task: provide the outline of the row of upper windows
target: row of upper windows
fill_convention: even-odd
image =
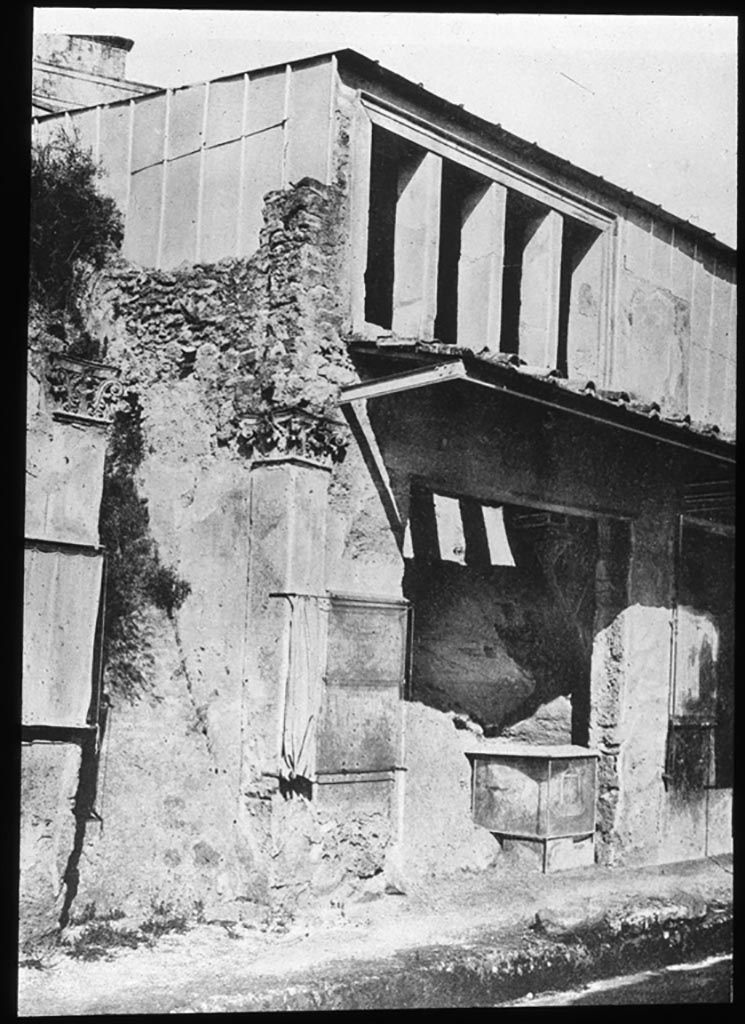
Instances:
[[[517,190],[483,176],[457,162],[439,156],[373,124],[371,158],[364,319],[374,329],[482,349],[519,354],[527,363],[555,368],[565,374],[589,372],[588,360],[597,355],[603,299],[603,244],[606,232]],[[572,353],[577,348],[580,366]]]

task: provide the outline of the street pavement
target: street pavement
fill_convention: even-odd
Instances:
[[[504,865],[478,874],[463,873],[444,879],[420,879],[401,894],[368,893],[366,899],[298,915],[284,933],[250,923],[203,923],[183,933],[165,935],[153,947],[112,951],[111,960],[71,960],[60,946],[35,966],[19,970],[18,1011],[20,1016],[124,1014],[488,1006],[547,990],[583,984],[590,980],[727,952],[731,947],[732,858],[725,856],[658,867],[615,869],[596,867],[543,875]]]

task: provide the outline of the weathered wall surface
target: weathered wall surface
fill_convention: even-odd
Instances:
[[[414,695],[426,703],[447,711],[463,712],[484,726],[495,727],[531,697],[537,686],[535,674],[504,641],[497,624],[507,625],[508,617],[519,616],[527,648],[531,648],[528,637],[541,639],[541,629],[531,629],[528,619],[537,616],[536,600],[542,597],[539,586],[521,586],[515,572],[508,569],[487,573],[445,563],[429,567],[411,586],[415,594],[416,630],[414,645]]]
[[[414,650],[415,697],[443,710],[465,713],[492,733],[502,726],[529,715],[535,708],[573,690],[579,668],[574,647],[566,638],[571,626],[562,620],[551,600],[540,577],[510,568],[477,570],[445,563],[431,566],[412,586],[416,609],[416,632]]]
[[[269,195],[261,248],[253,260],[190,268],[175,273],[143,272],[122,263],[93,285],[87,322],[141,405],[144,456],[136,472],[137,495],[147,503],[149,529],[161,558],[190,586],[185,601],[169,615],[154,610],[140,619],[146,686],[133,703],[116,697],[106,741],[107,768],[100,795],[105,807],[104,829],[87,843],[80,867],[79,900],[143,915],[153,901],[171,902],[186,913],[198,898],[215,912],[237,914],[250,902],[269,898],[289,905],[380,873],[392,822],[370,822],[366,814],[339,817],[296,798],[287,802],[264,770],[276,771],[283,660],[282,630],[266,629],[275,620],[255,619],[278,588],[319,590],[323,583],[302,569],[312,552],[281,541],[287,516],[296,520],[296,536],[317,553],[324,534],[308,533],[312,502],[290,490],[277,491],[274,520],[255,493],[260,466],[252,473],[248,456],[272,453],[336,456],[339,442],[332,428],[315,426],[313,437],[294,438],[272,415],[283,406],[326,413],[340,383],[353,378],[339,334],[341,320],[336,293],[341,255],[338,233],[344,210],[339,190],[304,181],[294,189]],[[398,550],[379,522],[381,545],[371,541],[367,527],[377,516],[369,481],[350,498],[354,466],[339,465],[332,516],[334,563],[325,583],[364,592],[392,589],[385,559]],[[145,886],[124,864],[143,849],[155,867]],[[257,570],[256,554],[279,563],[280,575]],[[350,569],[359,585],[350,587]]]
[[[100,504],[106,437],[105,426],[55,420],[50,392],[50,353],[60,353],[64,347],[60,339],[48,333],[44,316],[34,307],[29,316],[27,387],[27,453],[25,507],[25,537],[43,542],[33,553],[27,553],[27,576],[25,580],[24,663],[22,723],[24,727],[21,764],[20,940],[33,943],[53,934],[69,899],[71,875],[79,848],[82,767],[93,737],[82,734],[91,697],[90,660],[98,599],[97,589],[79,596],[86,611],[77,630],[68,631],[53,649],[58,658],[51,666],[37,658],[40,639],[43,645],[58,630],[64,630],[71,590],[91,579],[61,564],[58,544],[79,544],[90,550],[98,544],[98,509]],[[38,574],[29,572],[29,555]],[[47,589],[50,579],[54,579],[54,594]],[[51,667],[65,676],[55,679]]]
[[[98,542],[98,515],[101,497],[106,446],[106,427],[101,425],[58,421],[53,418],[47,377],[49,373],[48,353],[63,353],[64,344],[45,330],[41,322],[32,315],[29,326],[26,410],[27,425],[26,442],[25,536],[95,546]]]
[[[341,592],[354,592],[383,595],[395,598],[402,597],[404,561],[385,511],[383,501],[364,462],[359,446],[351,442],[343,463],[335,467],[330,483],[327,534],[327,585],[329,590]]]
[[[70,113],[70,122],[82,143],[104,167],[103,189],[114,198],[125,217],[124,256],[144,266],[172,269],[186,262],[214,262],[227,258],[252,256],[260,246],[263,197],[272,190],[282,190],[308,176],[330,185],[332,62],[300,62],[208,83],[160,91],[122,103]],[[35,127],[37,138],[47,140],[63,123],[61,116],[42,119]],[[128,95],[111,96],[111,89],[88,102],[110,101]]]
[[[337,458],[345,448],[330,426],[293,438],[275,418],[279,406],[328,415],[340,385],[355,380],[342,337],[349,320],[346,153],[353,110],[336,111],[336,181],[330,185],[329,68],[309,66],[300,76],[278,74],[179,91],[131,106],[139,132],[130,167],[109,167],[111,188],[128,203],[129,253],[150,265],[252,252],[253,257],[151,272],[121,262],[92,284],[86,320],[104,359],[115,364],[142,408],[143,456],[134,480],[138,499],[146,502],[149,534],[161,558],[191,589],[180,608],[136,610],[134,631],[144,684],[137,694],[118,692],[113,673],[106,680],[112,696],[96,800],[103,825],[89,824],[79,866],[78,903],[145,916],[162,901],[193,913],[199,900],[211,914],[238,916],[247,905],[272,898],[289,906],[307,898],[343,893],[360,880],[377,878],[393,855],[422,872],[486,865],[495,851],[493,838],[470,823],[470,768],[462,750],[471,736],[453,725],[453,694],[403,706],[407,743],[403,822],[361,812],[343,818],[296,795],[287,801],[266,769],[275,763],[276,697],[280,696],[285,618],[256,630],[250,617],[268,606],[274,575],[251,580],[251,457],[276,451]],[[677,462],[658,449],[570,419],[541,414],[506,396],[497,408],[453,388],[446,418],[436,396],[417,394],[406,401],[411,420],[385,401],[371,414],[395,501],[406,519],[412,478],[491,501],[530,500],[634,516],[660,508],[659,479],[676,478]],[[614,611],[593,669],[602,739],[609,745],[602,797],[605,834],[623,859],[664,857],[659,820],[681,822],[686,814],[660,792],[668,687],[661,650],[667,642],[669,536],[657,541],[658,521],[639,527],[629,605]],[[325,580],[327,589],[399,597],[403,592],[405,565],[380,493],[355,442],[329,479]],[[637,269],[627,297],[638,313],[627,342],[653,357],[658,328],[682,356],[667,361],[661,383],[676,410],[683,400],[686,319],[676,291]],[[490,660],[553,707],[539,735],[566,738],[566,687],[548,688],[538,666],[525,664],[497,629],[498,643],[480,646],[479,662]],[[444,611],[436,599],[420,625],[422,636],[438,639],[444,615],[456,635],[472,630],[473,574]],[[120,107],[80,124],[124,157],[130,109]],[[454,703],[472,717],[491,700],[493,676],[472,678]],[[265,551],[276,560],[288,554],[274,545],[293,496],[278,496],[277,523],[265,522]],[[498,577],[477,581],[479,604],[492,606],[512,584]],[[286,98],[294,112],[306,86],[312,93],[312,117],[286,126]],[[203,151],[188,151],[207,109],[210,136]],[[547,606],[533,588],[516,588],[515,605]],[[520,704],[499,699],[487,713],[501,724]],[[245,126],[245,109],[259,113],[253,140],[230,134]],[[33,820],[25,849],[33,849],[46,817]],[[725,800],[710,798],[711,815],[726,818]],[[252,734],[256,712],[267,728],[259,745]],[[38,458],[43,466],[48,438],[39,427]],[[462,688],[461,664],[447,687]],[[55,491],[52,473],[39,495]],[[266,193],[262,228],[257,197]],[[31,512],[43,521],[41,495]],[[247,92],[264,98],[245,108]],[[312,163],[318,180],[301,178]],[[166,103],[171,134],[164,132]]]
[[[74,811],[81,761],[81,750],[77,744],[66,742],[46,742],[23,743],[21,758],[21,798],[19,930],[21,942],[38,939],[56,930],[65,900],[65,875],[75,843],[76,825]]]
[[[480,869],[489,865],[500,851],[492,835],[472,823],[470,806],[470,764],[463,751],[478,741],[478,734],[461,728],[468,715],[461,715],[456,726],[456,702],[452,698],[432,707],[431,693],[423,700],[415,691],[413,699],[401,705],[405,771],[399,774],[392,796],[393,808],[387,825],[389,842],[385,844],[385,876],[390,885],[402,887],[428,874]],[[405,584],[406,562],[399,547],[381,495],[356,443],[351,443],[344,462],[336,466],[330,483],[327,542],[327,584],[330,590],[391,597],[412,596]],[[415,638],[427,627],[419,619],[415,600]],[[397,510],[405,516],[407,504]],[[414,678],[420,677],[415,665]]]
[[[466,539],[466,566],[446,561],[412,561],[407,568],[407,592],[415,602],[417,627],[414,648],[415,694],[436,707],[464,712],[481,724],[490,736],[521,721],[525,724],[519,735],[553,736],[556,741],[572,741],[572,715],[566,715],[567,701],[558,700],[571,695],[577,705],[575,729],[585,728],[578,711],[586,709],[589,680],[595,553],[595,525],[590,519],[533,517],[512,506],[503,509],[514,566],[479,564]],[[414,553],[417,549],[416,531],[412,530]]]
[[[494,863],[501,850],[492,834],[473,823],[471,813],[471,767],[464,751],[478,743],[478,734],[454,727],[454,718],[417,701],[405,704],[405,742],[407,771],[403,782],[405,798],[403,826],[399,844],[392,854],[394,862],[402,866],[404,872],[416,878],[432,874],[442,874],[458,870],[481,870]]]
[[[61,111],[114,102],[153,91],[153,87],[125,80],[126,56],[132,45],[131,40],[107,36],[91,37],[57,34],[37,34],[34,39],[32,101],[33,113],[42,116],[51,111]]]
[[[614,613],[613,602],[620,603],[617,595],[605,603],[611,619],[597,631],[593,661],[593,706],[590,742],[601,750],[599,809],[602,860],[628,864],[658,863],[704,856],[709,852],[731,849],[731,790],[682,790],[664,782],[666,745],[670,705],[670,663],[674,568],[675,516],[665,515],[640,517],[632,525],[627,597]]]
[[[606,387],[628,390],[645,401],[658,402],[664,415],[688,415],[694,421],[718,424],[725,431],[735,430],[736,343],[735,338],[736,294],[735,275],[732,263],[712,256],[670,226],[629,208],[619,225],[618,314],[608,354],[609,375]]]
[[[149,690],[130,700],[112,694],[104,733],[95,807],[102,821],[89,823],[79,865],[79,886],[73,912],[94,903],[97,916],[122,913],[135,920],[146,920],[158,904],[171,905],[174,911],[192,917],[200,909],[209,917],[238,918],[246,903],[261,897],[261,875],[255,868],[256,850],[251,848],[251,837],[237,828],[238,797],[219,758],[222,740],[231,740],[220,732],[208,700],[201,704],[194,677],[204,685],[205,678],[192,670],[178,643],[173,623],[158,609],[145,614],[140,640],[150,648]],[[217,689],[221,681],[216,675],[206,681]]]
[[[424,388],[371,401],[370,416],[397,498],[409,493],[412,477],[435,492],[460,494],[488,502],[521,504],[535,508],[545,506],[593,513],[632,516],[658,503],[660,481],[680,479],[682,459],[675,450],[570,414],[555,413],[505,393],[495,402],[470,387],[442,383],[435,388]],[[606,472],[612,462],[614,473]]]
[[[34,55],[36,59],[66,67],[112,78],[123,78],[126,70],[126,55],[132,47],[131,40],[106,36],[97,37],[42,33],[36,36],[34,46]]]

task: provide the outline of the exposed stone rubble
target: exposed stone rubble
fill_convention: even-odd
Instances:
[[[238,449],[240,439],[251,429],[243,420],[278,409],[299,408],[318,415],[328,414],[340,386],[354,378],[341,336],[342,316],[334,286],[340,276],[339,222],[343,214],[340,190],[305,179],[291,189],[267,194],[260,249],[249,259],[224,260],[214,265],[185,266],[172,272],[143,270],[121,260],[92,283],[87,298],[89,330],[100,340],[102,356],[122,368],[122,378],[146,400],[145,390],[157,381],[195,379],[213,424],[214,443]]]
[[[246,542],[245,506],[248,457],[273,449],[340,460],[348,441],[333,404],[340,385],[354,378],[343,341],[338,282],[342,280],[340,226],[344,213],[343,189],[305,180],[285,191],[268,194],[260,248],[252,259],[184,267],[171,272],[143,270],[120,259],[90,279],[82,302],[90,355],[117,368],[125,401],[136,397],[141,413],[145,457],[136,472],[136,491],[147,509],[152,539],[164,562],[175,567],[196,598],[171,615],[154,608],[135,609],[136,633],[141,642],[135,660],[144,682],[141,694],[112,693],[99,776],[101,823],[89,823],[79,866],[79,890],[70,920],[83,905],[96,906],[98,914],[122,913],[139,921],[165,900],[178,913],[237,919],[266,901],[291,909],[299,901],[330,898],[382,873],[391,824],[354,814],[341,823],[300,799],[284,803],[269,785],[263,800],[245,792],[237,817],[241,679],[240,646],[246,555],[227,534]],[[147,883],[136,886],[120,861],[127,852],[127,836],[137,831],[139,851],[151,863]],[[41,327],[36,332],[40,375],[50,350],[66,352],[73,336],[58,338]],[[147,823],[138,823],[141,797],[147,793]],[[193,805],[195,779],[203,796]],[[173,515],[181,516],[181,529],[173,530]]]

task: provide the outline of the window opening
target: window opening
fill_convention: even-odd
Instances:
[[[681,534],[678,594],[676,613],[676,646],[670,732],[668,743],[668,778],[675,784],[731,786],[733,773],[734,647],[733,540],[684,522]]]
[[[437,311],[434,330],[437,341],[455,345],[458,341],[458,298],[463,224],[488,185],[487,180],[450,161],[444,161],[442,175],[437,297]]]
[[[367,262],[365,274],[365,320],[389,331],[392,327],[396,209],[400,195],[424,154],[423,150],[374,125],[372,129]]]
[[[519,350],[520,336],[521,290],[525,249],[549,210],[541,204],[513,190],[508,190],[506,203],[504,245],[504,262],[502,282],[502,306],[500,352],[517,354]]]
[[[505,527],[502,507],[482,504],[476,499],[449,496],[418,488],[412,491],[410,519],[407,525],[407,557],[420,559],[424,562],[448,561],[478,568],[488,568],[492,566],[515,566],[515,561]]]
[[[516,565],[511,547],[508,539],[504,522],[503,507],[496,507],[484,506],[482,510],[488,548],[488,558],[491,565],[499,565],[512,567]]]
[[[596,374],[602,265],[601,230],[515,189],[502,185],[450,159],[442,159],[439,196],[428,190],[440,173],[433,162],[426,168],[424,162],[441,160],[426,149],[374,124],[372,128],[364,311],[365,322],[388,332],[396,328],[409,336],[425,332],[441,342],[474,348],[497,347],[503,353],[521,355],[527,362],[557,369],[563,375]],[[426,294],[425,315],[418,317],[410,308]],[[432,253],[437,245],[436,281]],[[426,240],[427,255],[416,256]],[[424,274],[424,284],[413,279]],[[398,314],[409,310],[399,323]]]
[[[578,272],[585,258],[600,236],[601,232],[581,222],[564,217],[560,280],[559,323],[556,368],[564,377],[569,375],[568,343],[570,316],[589,312],[588,307],[593,300],[588,284],[577,280]]]
[[[455,711],[481,726],[486,735],[507,735],[530,742],[587,744],[591,663],[596,607],[595,581],[598,558],[597,523],[591,518],[558,515],[513,505],[484,504],[477,498],[438,495],[424,484],[412,491],[410,509],[414,557],[406,561],[403,590],[416,609],[412,692],[415,699],[447,711]],[[466,560],[459,559],[461,544],[451,542],[462,526]],[[444,508],[461,521],[447,524],[435,512]],[[505,547],[495,543],[498,526]]]

